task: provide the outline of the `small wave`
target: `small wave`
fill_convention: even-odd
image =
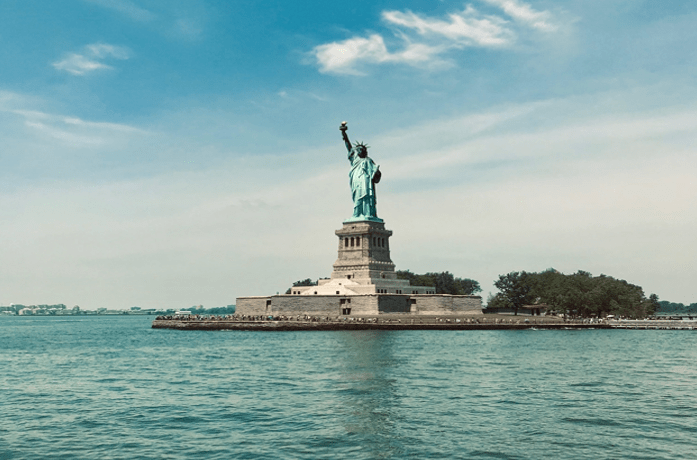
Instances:
[[[515,455],[509,454],[502,452],[483,450],[476,450],[468,453],[468,458],[476,458],[483,457],[481,458],[499,459],[512,460],[526,458]]]
[[[603,386],[606,384],[603,382],[581,382],[577,383],[570,383],[569,386],[572,387],[594,387]]]
[[[581,424],[591,426],[622,426],[622,424],[616,421],[607,419],[600,419],[580,418],[576,418],[566,417],[562,419],[563,421],[576,424]]]

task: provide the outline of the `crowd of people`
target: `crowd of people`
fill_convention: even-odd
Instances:
[[[511,316],[507,315],[451,316],[388,314],[377,316],[353,316],[349,315],[329,316],[321,316],[304,314],[294,315],[225,315],[175,314],[156,317],[156,321],[171,321],[175,324],[187,323],[201,323],[200,327],[192,324],[186,327],[201,328],[225,328],[224,324],[215,327],[210,323],[246,323],[251,327],[260,326],[283,327],[283,323],[293,323],[297,326],[287,325],[292,328],[303,327],[303,323],[312,323],[321,328],[334,326],[321,326],[333,324],[340,328],[340,324],[378,324],[409,328],[422,325],[426,327],[463,328],[550,328],[568,327],[597,328],[620,328],[635,327],[652,328],[660,326],[668,328],[674,327],[667,323],[686,323],[680,326],[691,329],[697,328],[697,321],[670,321],[671,319],[653,317],[648,320],[639,321],[613,317],[603,318],[564,318],[552,316]],[[156,327],[169,327],[165,322]],[[248,326],[239,324],[236,328]]]
[[[466,317],[461,318],[447,317],[419,316],[404,318],[376,317],[342,316],[280,315],[196,315],[176,315],[158,316],[155,320],[186,321],[215,321],[248,322],[278,321],[287,322],[341,322],[411,324],[456,323],[473,324],[514,324],[531,323],[536,324],[539,320],[517,317],[508,319],[508,318]]]

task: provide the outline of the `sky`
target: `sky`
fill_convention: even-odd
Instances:
[[[480,282],[485,301],[500,273],[556,269],[567,274],[582,270],[623,279],[672,302],[697,303],[697,17],[697,3],[680,0],[545,0],[399,1],[179,0],[2,0],[0,8],[0,305],[62,303],[87,309],[216,307],[234,303],[237,296],[281,294],[297,279],[328,277],[338,253],[335,232],[352,213],[346,154],[338,126],[347,120],[350,139],[370,144],[369,154],[380,167],[378,214],[392,232],[391,256],[398,269],[420,273],[445,271]]]

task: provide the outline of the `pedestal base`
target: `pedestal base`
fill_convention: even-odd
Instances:
[[[440,294],[428,295],[369,294],[361,295],[317,295],[308,296],[296,295],[281,295],[261,297],[241,297],[236,300],[236,315],[267,316],[276,316],[280,315],[291,316],[303,315],[332,317],[343,316],[358,316],[392,314],[427,315],[482,315],[481,296],[456,296]]]
[[[317,286],[295,286],[290,289],[290,294],[261,297],[242,297],[237,299],[237,314],[255,316],[259,315],[314,316],[378,315],[392,313],[423,315],[443,315],[482,314],[481,296],[455,296],[435,293],[435,288],[430,286],[411,286],[408,280],[398,279],[390,255],[389,239],[393,232],[386,229],[383,220],[362,220],[345,221],[342,228],[335,232],[338,238],[338,255],[330,278],[319,280]]]
[[[348,219],[347,219],[343,222],[344,224],[360,222],[371,222],[384,223],[384,220],[376,217],[366,217],[360,216],[362,217],[352,217]]]

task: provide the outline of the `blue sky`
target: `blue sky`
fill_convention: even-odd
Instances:
[[[351,138],[371,144],[370,155],[383,169],[378,212],[392,231],[392,257],[398,268],[420,272],[444,270],[480,281],[485,298],[499,274],[517,270],[539,271],[551,267],[569,273],[581,269],[622,278],[670,301],[697,302],[696,228],[697,164],[697,4],[682,1],[594,0],[556,2],[534,0],[291,2],[286,1],[6,0],[0,3],[0,284],[0,304],[63,303],[91,308],[220,306],[233,303],[236,296],[282,292],[296,279],[328,276],[337,253],[334,232],[351,213],[346,163],[338,125],[347,119]]]

